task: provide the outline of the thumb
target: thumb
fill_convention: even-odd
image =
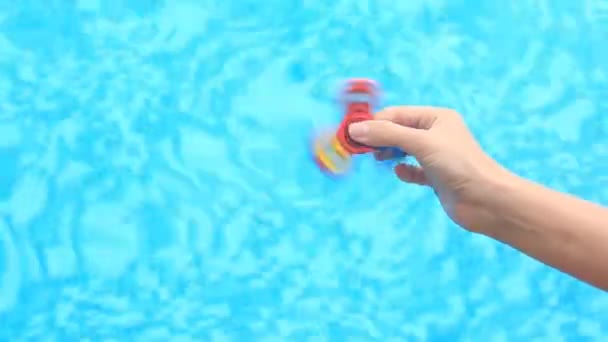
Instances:
[[[426,130],[417,129],[399,125],[390,121],[382,120],[369,120],[367,121],[359,122],[349,125],[349,134],[352,139],[359,143],[375,147],[397,147],[416,157],[420,157],[424,151],[428,151],[429,147],[428,135]]]

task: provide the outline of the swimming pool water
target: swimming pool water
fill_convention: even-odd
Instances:
[[[308,139],[315,129],[336,123],[340,114],[334,99],[340,80],[354,76],[376,78],[384,88],[384,104],[425,104],[454,107],[461,112],[488,153],[522,175],[558,189],[608,205],[608,63],[608,1],[431,1],[297,0],[235,1],[140,0],[0,1],[0,341],[591,341],[608,339],[608,296],[491,240],[465,232],[450,222],[429,190],[398,183],[388,167],[363,157],[350,177],[336,182],[324,178],[310,161]]]

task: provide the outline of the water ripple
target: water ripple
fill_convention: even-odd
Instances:
[[[357,171],[343,181],[328,180],[311,164],[308,147],[311,132],[338,120],[335,92],[343,77],[371,76],[383,84],[385,104],[418,103],[450,106],[461,111],[487,152],[518,173],[561,190],[608,205],[608,162],[606,85],[608,72],[604,62],[608,15],[607,1],[555,2],[528,0],[510,4],[458,1],[279,1],[111,1],[81,0],[73,2],[0,2],[0,286],[0,340],[212,340],[499,340],[600,340],[608,335],[608,296],[495,242],[465,233],[451,223],[429,191],[399,184],[386,167],[363,157],[357,161]]]

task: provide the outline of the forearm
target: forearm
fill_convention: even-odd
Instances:
[[[489,182],[490,183],[478,222],[480,232],[509,245],[540,261],[600,288],[608,291],[608,208],[555,191],[515,176],[509,176]]]

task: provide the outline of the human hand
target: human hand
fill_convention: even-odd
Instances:
[[[362,144],[377,147],[397,147],[416,158],[420,166],[401,164],[396,166],[395,173],[404,182],[430,186],[434,189],[445,211],[457,223],[468,230],[476,230],[474,221],[487,194],[488,182],[496,177],[507,176],[509,173],[484,152],[470,132],[461,116],[457,112],[445,108],[400,106],[387,108],[376,114],[375,119],[349,125],[349,134],[352,139]]]

